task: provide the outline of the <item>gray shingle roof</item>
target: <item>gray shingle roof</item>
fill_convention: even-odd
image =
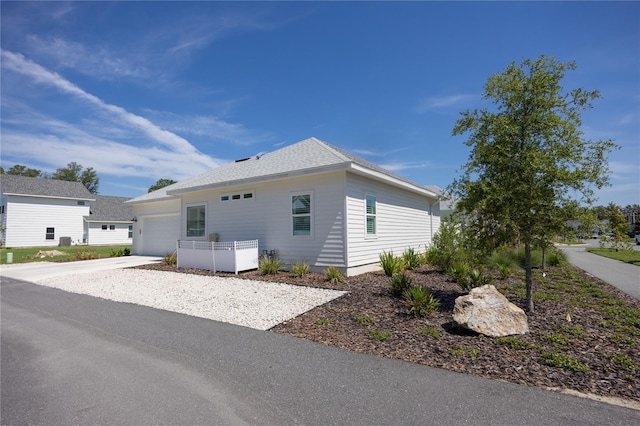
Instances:
[[[96,195],[95,200],[90,203],[90,215],[84,218],[89,222],[132,222],[133,214],[133,208],[129,205],[124,203],[131,198],[123,197]]]
[[[375,172],[414,187],[418,190],[430,192],[429,190],[346,151],[318,139],[312,137],[269,153],[226,164],[193,177],[184,180],[162,189],[133,199],[132,203],[170,199],[174,195],[199,189],[212,188],[219,186],[230,186],[259,180],[263,181],[276,178],[293,176],[297,173],[307,173],[315,171],[349,169],[352,165],[356,165],[371,172]]]
[[[61,198],[84,200],[92,200],[96,197],[89,192],[83,184],[79,182],[72,182],[59,180],[27,177],[14,175],[0,174],[0,188],[3,194],[7,194]]]

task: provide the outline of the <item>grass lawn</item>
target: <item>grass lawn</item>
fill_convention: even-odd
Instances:
[[[116,255],[121,255],[125,248],[131,250],[131,245],[116,245],[112,246],[67,246],[61,247],[53,246],[43,247],[7,248],[0,248],[0,264],[7,264],[7,253],[13,253],[13,263],[23,263],[49,261],[61,261],[82,260],[112,257]],[[35,256],[39,252],[48,252],[53,250],[64,253],[61,255],[42,257]]]
[[[635,265],[640,267],[640,251],[632,250],[617,250],[610,248],[591,248],[586,251],[599,255]]]

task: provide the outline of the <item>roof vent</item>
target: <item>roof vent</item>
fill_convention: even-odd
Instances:
[[[248,158],[244,158],[236,160],[235,159],[235,163],[243,162],[248,160],[252,158],[250,157],[246,157]]]

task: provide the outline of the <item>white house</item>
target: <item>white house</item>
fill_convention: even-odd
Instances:
[[[161,255],[175,251],[177,240],[202,241],[217,240],[221,241],[258,240],[260,253],[274,253],[288,265],[298,261],[308,262],[318,272],[329,266],[335,266],[352,275],[377,268],[380,253],[391,250],[399,255],[409,247],[422,252],[440,226],[437,195],[431,191],[314,137],[266,154],[239,160],[128,201],[134,212],[133,254]]]
[[[2,226],[1,241],[6,247],[54,246],[72,244],[110,245],[115,244],[132,244],[133,213],[131,206],[124,204],[127,198],[102,196],[91,194],[82,183],[48,179],[0,174],[0,222]]]
[[[131,198],[99,195],[94,195],[95,200],[90,202],[90,214],[83,217],[86,239],[86,243],[90,245],[125,245],[132,244],[133,228],[133,210],[131,206],[124,203]]]
[[[66,237],[74,242],[81,241],[86,238],[84,233],[83,218],[90,214],[90,202],[95,200],[95,196],[87,190],[82,183],[1,174],[0,179],[0,218],[2,225],[2,241],[6,247],[55,246],[60,245],[60,238]]]

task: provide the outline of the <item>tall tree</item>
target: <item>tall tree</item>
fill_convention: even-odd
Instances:
[[[28,177],[38,177],[41,175],[41,171],[36,169],[28,168],[23,165],[16,164],[7,170],[5,174],[12,175],[18,175]]]
[[[153,185],[148,189],[148,193],[165,187],[171,185],[178,182],[172,179],[161,178]]]
[[[462,168],[462,175],[452,183],[450,190],[458,199],[457,208],[468,216],[479,218],[493,226],[477,227],[480,241],[488,231],[491,238],[500,238],[502,242],[517,241],[524,246],[527,311],[534,313],[532,290],[533,283],[531,253],[533,247],[548,245],[551,237],[561,232],[580,204],[592,204],[595,189],[609,184],[607,154],[617,146],[611,141],[586,141],[581,130],[581,111],[591,108],[591,101],[600,97],[599,91],[586,91],[580,88],[566,92],[560,84],[567,70],[575,70],[575,63],[561,63],[549,56],[541,56],[534,60],[526,59],[519,64],[512,63],[503,72],[490,76],[484,86],[483,98],[493,103],[493,108],[463,112],[453,128],[453,135],[471,134],[466,143],[471,149],[469,160]],[[497,227],[500,233],[492,232]]]
[[[75,162],[69,162],[66,168],[59,168],[51,175],[51,179],[80,182],[93,194],[97,194],[98,192],[99,178],[95,170],[91,167],[85,169],[79,164]]]

